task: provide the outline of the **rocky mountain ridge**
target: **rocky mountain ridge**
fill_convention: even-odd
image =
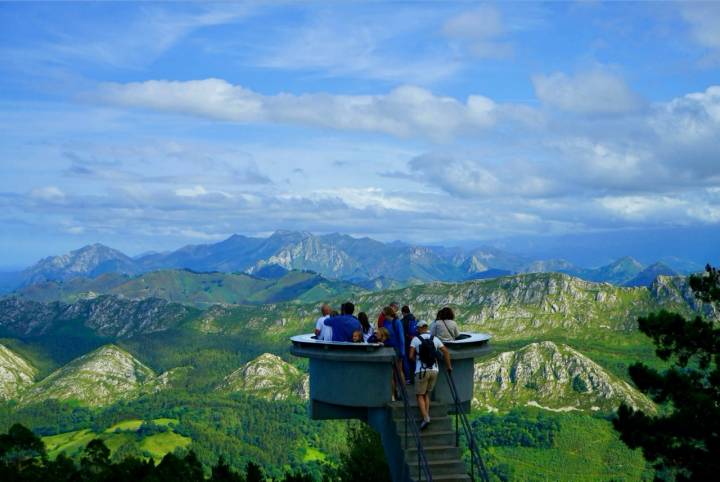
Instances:
[[[389,277],[395,282],[406,284],[436,281],[458,281],[525,272],[562,272],[593,281],[606,281],[621,285],[635,278],[645,267],[632,258],[623,258],[609,265],[593,269],[579,268],[564,260],[534,260],[490,247],[468,249],[437,246],[415,246],[398,242],[384,243],[368,238],[356,238],[341,234],[315,235],[307,232],[277,231],[265,239],[234,235],[218,243],[186,246],[168,253],[154,253],[131,258],[117,250],[98,244],[89,245],[66,254],[46,258],[23,271],[17,279],[10,277],[4,289],[26,286],[45,281],[65,281],[78,277],[96,277],[107,272],[131,275],[152,271],[172,269],[189,269],[201,272],[243,272],[253,274],[275,267],[290,270],[311,270],[327,278],[349,281],[369,286],[376,280]],[[390,283],[381,283],[384,288]]]
[[[69,329],[71,327],[84,328],[101,337],[124,338],[140,333],[149,333],[163,330],[175,325],[197,311],[183,305],[156,298],[137,300],[127,300],[108,295],[104,295],[89,299],[82,299],[70,304],[61,302],[43,303],[11,297],[0,299],[0,329],[15,336],[38,336]]]
[[[19,396],[22,404],[35,403],[50,399],[70,401],[93,406],[104,406],[137,394],[142,390],[152,390],[156,377],[153,371],[127,352],[114,345],[105,345],[67,364],[32,386]]]
[[[518,405],[532,405],[556,411],[581,410],[613,411],[623,402],[636,409],[654,411],[653,403],[635,388],[605,371],[602,367],[581,353],[567,345],[545,341],[527,345],[520,349],[501,353],[488,360],[475,363],[475,405],[493,410],[500,408],[506,409]]]
[[[0,345],[0,401],[14,399],[20,394],[32,385],[37,374],[37,369],[22,357],[3,345]]]
[[[286,362],[278,356],[270,353],[264,353],[228,375],[217,389],[221,391],[230,392],[240,391],[271,400],[284,400],[291,399],[306,400],[309,395],[309,376],[294,366]]]

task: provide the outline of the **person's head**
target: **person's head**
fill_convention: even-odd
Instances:
[[[354,343],[358,343],[363,341],[362,331],[354,331],[352,334],[352,342]]]
[[[395,311],[396,314],[399,311],[400,307],[399,303],[396,301],[392,301],[389,306],[393,308]]]
[[[338,316],[339,316],[340,313],[336,310],[332,310],[334,311],[331,311],[330,315],[331,317]]]
[[[367,333],[370,328],[369,320],[368,315],[364,312],[360,312],[358,315],[358,319],[360,322],[363,328],[363,333]]]
[[[387,306],[383,308],[383,313],[385,317],[386,318],[390,319],[394,319],[396,316],[396,310],[391,306]]]
[[[327,304],[323,304],[321,307],[321,313],[323,316],[327,316],[331,314],[332,312],[332,311],[331,307]]]
[[[426,333],[428,330],[428,325],[427,321],[422,320],[417,323],[417,330],[419,334]]]
[[[383,343],[389,339],[389,333],[387,329],[383,327],[380,327],[376,332],[376,336],[378,341],[382,343]]]
[[[405,315],[410,314],[410,310],[409,306],[405,305],[401,308],[401,311],[404,316]]]
[[[443,307],[437,314],[437,318],[435,319],[442,320],[454,320],[455,315],[452,309],[448,307]]]
[[[354,313],[355,308],[354,304],[350,302],[346,302],[341,306],[341,310],[342,314],[351,315]]]

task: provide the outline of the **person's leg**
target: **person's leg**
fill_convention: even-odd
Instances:
[[[427,411],[425,401],[425,395],[419,394],[417,395],[416,395],[418,406],[421,417],[422,420],[426,420],[427,415]]]

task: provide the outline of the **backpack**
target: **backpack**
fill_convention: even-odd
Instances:
[[[438,360],[438,354],[434,342],[434,335],[429,337],[424,337],[420,336],[416,337],[420,340],[419,354],[419,358],[421,362],[421,369],[423,370],[432,369]]]

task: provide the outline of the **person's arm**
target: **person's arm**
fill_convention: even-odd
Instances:
[[[445,362],[446,368],[448,371],[452,371],[452,366],[450,354],[448,350],[445,345],[440,346],[440,350],[443,354]]]
[[[398,333],[398,338],[402,354],[405,355],[405,339],[403,327],[401,321],[400,323],[398,319],[398,323],[396,323],[396,330]],[[397,329],[398,327],[400,329],[398,330]]]
[[[412,344],[410,347],[408,356],[409,360],[414,362],[416,357],[416,351],[414,346]]]

